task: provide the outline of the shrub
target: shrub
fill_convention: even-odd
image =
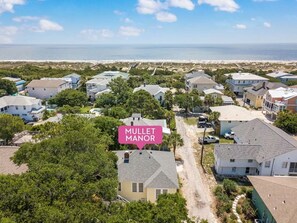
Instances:
[[[233,181],[228,179],[224,179],[223,183],[223,187],[227,194],[230,195],[233,193],[237,192],[237,186],[235,182]]]

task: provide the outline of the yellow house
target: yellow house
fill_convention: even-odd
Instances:
[[[172,152],[148,150],[131,150],[129,151],[115,151],[118,158],[117,166],[118,168],[118,178],[119,182],[118,189],[118,195],[119,195],[129,201],[139,201],[137,200],[155,202],[160,194],[176,193],[178,188],[179,188],[177,174],[174,156]]]
[[[275,89],[281,87],[287,88],[287,86],[281,83],[275,82],[277,83],[271,82],[265,82],[257,84],[256,84],[250,87],[245,88],[243,98],[244,102],[256,108],[261,108],[263,103],[263,97],[266,92],[271,89]]]

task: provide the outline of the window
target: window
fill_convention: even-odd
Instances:
[[[228,123],[231,123],[231,121],[228,121]]]
[[[35,90],[35,88],[32,88],[32,90]]]
[[[26,106],[23,106],[23,109],[26,110]]]
[[[288,162],[283,162],[282,164],[282,168],[287,168],[288,164]]]
[[[139,185],[139,192],[143,192],[143,183],[139,183],[138,187]]]
[[[270,168],[270,165],[271,161],[266,161],[265,164],[265,168]]]
[[[18,110],[18,106],[15,106],[16,110]]]
[[[290,165],[289,172],[293,172],[296,173],[297,171],[297,163],[295,162],[294,162],[290,163]]]
[[[156,189],[156,200],[160,194],[167,194],[168,193],[168,189]]]
[[[235,162],[235,159],[230,159],[230,162]]]
[[[249,158],[248,163],[252,163],[253,161],[254,160],[250,159]]]
[[[132,183],[132,192],[137,192],[137,183]]]
[[[118,191],[121,191],[121,183],[119,181],[118,187]]]
[[[46,91],[46,88],[44,88],[44,91]]]
[[[236,172],[236,167],[232,167],[232,171],[233,173]]]

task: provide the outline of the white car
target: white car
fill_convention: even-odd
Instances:
[[[203,139],[204,138],[199,138],[199,143],[202,144],[202,143],[203,142],[203,144],[214,143],[219,143],[219,138],[215,136],[209,135],[205,137],[204,140],[204,142]]]
[[[233,132],[229,132],[224,134],[224,138],[229,139],[234,139],[235,133]]]

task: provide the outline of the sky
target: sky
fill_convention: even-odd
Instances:
[[[0,0],[0,44],[199,44],[268,43],[297,43],[297,0]]]

